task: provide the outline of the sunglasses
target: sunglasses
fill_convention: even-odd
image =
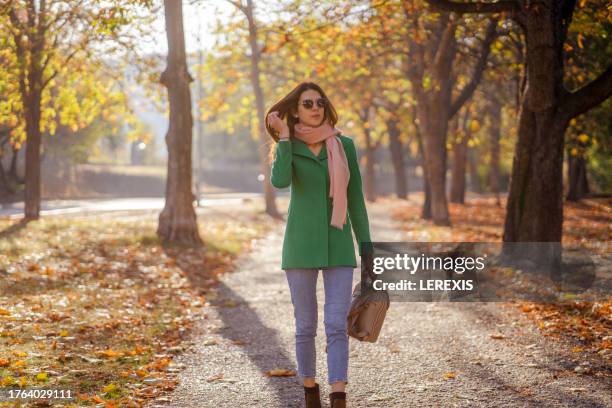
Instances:
[[[300,104],[305,107],[303,108],[310,109],[308,110],[313,109],[314,105],[314,101],[310,99],[304,99]],[[324,98],[318,98],[316,102],[317,107],[324,108],[325,108],[327,104],[327,100]]]

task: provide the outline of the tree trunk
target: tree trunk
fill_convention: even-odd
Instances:
[[[568,151],[568,172],[569,190],[566,198],[570,201],[578,201],[585,197],[589,194],[590,190],[587,177],[587,162],[585,158],[581,156],[573,156]]]
[[[564,69],[563,64],[564,60],[563,47],[569,25],[572,20],[575,3],[571,1],[561,2],[546,0],[535,10],[529,9],[524,11],[524,26],[526,34],[526,58],[527,86],[521,102],[518,135],[509,192],[503,238],[504,242],[547,242],[560,244],[562,240],[563,210],[563,194],[562,173],[564,134],[570,120],[602,102],[612,94],[612,71],[610,67],[596,79],[575,92],[570,93],[563,87]],[[561,259],[560,245],[555,245],[545,254],[536,251],[528,257],[539,262],[544,262],[554,271],[559,271]]]
[[[249,29],[249,40],[251,52],[251,81],[255,95],[255,99],[257,114],[257,126],[258,138],[262,146],[266,146],[271,140],[266,136],[264,119],[265,113],[265,106],[263,93],[260,81],[260,71],[259,67],[260,55],[260,51],[257,39],[257,25],[254,15],[254,8],[252,0],[247,0],[247,6],[245,12],[248,21]],[[271,173],[271,169],[268,163],[266,149],[260,148],[258,150],[262,171],[264,175],[264,193],[265,197],[266,213],[275,218],[280,218],[275,199],[275,191],[270,181]]]
[[[489,138],[490,158],[488,176],[488,182],[490,191],[495,195],[497,205],[501,207],[500,195],[500,146],[501,124],[501,103],[496,97],[490,97],[488,109],[490,123],[489,128]]]
[[[165,138],[168,150],[168,157],[165,207],[160,214],[157,233],[163,243],[194,244],[201,244],[195,211],[193,206],[194,196],[192,189],[192,132],[193,120],[191,110],[191,98],[189,84],[193,80],[188,71],[186,60],[183,24],[182,6],[181,2],[170,0],[164,0],[165,19],[168,45],[167,67],[161,76],[160,82],[167,88],[170,108],[169,128]]]
[[[19,149],[17,149],[13,147],[12,150],[12,155],[10,164],[9,169],[9,175],[12,180],[17,184],[23,184],[24,182],[19,176],[17,170],[19,153]]]
[[[477,153],[475,148],[469,148],[468,146],[467,153],[467,157],[469,169],[470,181],[470,188],[472,192],[478,193],[482,193],[483,189],[478,171],[478,162]]]
[[[0,195],[3,195],[4,192],[9,193],[11,189],[8,180],[4,166],[2,162],[2,157],[0,154]]]
[[[423,177],[423,191],[424,197],[421,215],[421,218],[426,219],[431,219],[431,191],[429,185],[426,166],[425,164],[426,160],[425,155],[422,138],[418,125],[415,120],[416,137],[418,144],[418,149]]]
[[[550,0],[542,12],[527,12],[526,17],[526,32],[527,86],[521,105],[519,120],[518,136],[513,164],[503,237],[503,242],[543,242],[560,243],[562,239],[563,207],[562,196],[563,192],[562,179],[563,144],[567,121],[558,116],[562,96],[563,66],[562,48],[566,31],[563,27],[571,21],[571,14],[565,17],[568,21],[562,22],[560,5]],[[560,270],[561,254],[559,246],[551,246],[548,252],[542,251],[534,245],[533,253],[523,253],[522,255],[555,271]]]
[[[453,71],[453,62],[457,53],[457,42],[456,37],[457,19],[448,13],[441,13],[434,29],[425,36],[429,38],[425,41],[414,41],[420,34],[421,24],[413,3],[404,0],[402,2],[405,18],[413,25],[414,35],[408,35],[409,47],[408,62],[404,68],[412,86],[412,90],[416,101],[418,119],[424,138],[425,171],[431,195],[431,215],[435,225],[451,225],[446,197],[446,135],[448,122],[473,94],[482,77],[490,51],[490,47],[496,37],[497,20],[490,19],[476,64],[467,84],[461,90],[453,101],[452,92],[455,82],[455,75]]]
[[[33,69],[30,75],[30,92],[25,99],[26,138],[25,175],[25,204],[24,213],[25,219],[34,220],[39,218],[41,201],[41,159],[40,155],[41,141],[40,118],[41,120],[41,92],[40,92],[42,77]]]
[[[436,225],[450,225],[450,221],[446,196],[446,167],[447,163],[446,140],[446,119],[443,123],[438,122],[428,133],[425,138],[424,148],[426,160],[425,164],[428,181],[428,186],[430,189],[432,219]],[[434,114],[436,120],[441,120],[440,116]]]
[[[456,26],[454,22],[450,21],[445,30],[438,54],[438,60],[432,74],[432,88],[426,109],[428,114],[424,114],[427,120],[427,125],[423,127],[424,137],[425,164],[431,193],[431,207],[432,219],[435,225],[451,226],[446,195],[446,177],[447,155],[446,142],[447,138],[448,122],[451,117],[451,97],[453,81],[448,77],[452,70],[452,65],[456,52],[455,30]]]
[[[407,183],[404,158],[404,147],[400,140],[400,130],[398,124],[398,119],[392,118],[386,121],[390,141],[389,146],[392,163],[394,169],[396,194],[397,198],[403,199],[407,199]]]
[[[550,4],[551,9],[542,13],[531,12],[527,14],[526,31],[527,87],[521,103],[517,141],[507,204],[507,209],[503,237],[503,242],[561,242],[563,217],[562,186],[563,137],[566,123],[561,123],[554,117],[559,107],[560,89],[563,77],[561,39],[563,33],[559,33],[560,22],[555,20],[560,18],[558,7]],[[558,247],[551,247],[551,251],[544,253],[538,250],[523,254],[526,258],[549,265],[553,270],[560,270],[561,254]]]
[[[514,161],[503,236],[504,242],[561,242],[563,213],[562,196],[562,181],[563,139],[564,127],[554,121],[552,111],[537,112],[530,110],[523,104],[519,128],[519,134]],[[539,254],[535,250],[533,254],[524,254],[530,259],[538,260],[538,264],[543,261],[556,269],[560,262],[560,253]]]
[[[467,126],[464,124],[464,132],[458,132],[459,129],[457,117],[452,121],[457,137],[456,135],[453,145],[453,154],[451,178],[450,203],[465,204],[466,174],[467,151],[468,147],[468,133],[465,131]],[[464,122],[468,121],[467,116],[464,121]]]
[[[372,202],[376,201],[375,175],[375,171],[374,167],[375,161],[375,154],[376,146],[372,143],[370,131],[367,127],[365,130],[364,128],[365,140],[365,156],[366,160],[364,183],[365,197],[367,201]]]

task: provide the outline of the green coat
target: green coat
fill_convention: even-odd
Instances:
[[[347,194],[348,209],[347,220],[342,230],[331,225],[332,201],[329,195],[329,176],[326,145],[322,146],[317,157],[313,153],[303,141],[292,137],[290,141],[278,141],[271,171],[271,182],[274,187],[279,188],[291,187],[290,201],[282,251],[282,269],[297,268],[320,268],[336,266],[356,266],[355,250],[351,230],[351,225],[359,246],[359,254],[362,254],[362,242],[370,242],[369,222],[362,190],[362,182],[355,145],[351,138],[341,135],[339,137],[345,150],[350,172]]]

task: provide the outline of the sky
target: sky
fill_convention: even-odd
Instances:
[[[225,0],[207,0],[201,1],[196,5],[191,4],[193,0],[183,0],[183,14],[186,46],[187,52],[190,53],[198,50],[198,32],[204,49],[210,49],[214,46],[215,39],[212,34],[212,30],[218,17],[222,19],[229,16],[233,11],[234,6]],[[147,43],[143,43],[142,48],[144,52],[156,51],[165,54],[167,50],[167,42],[165,30],[165,25],[163,13],[163,8],[160,8],[153,26],[153,32],[154,44]]]

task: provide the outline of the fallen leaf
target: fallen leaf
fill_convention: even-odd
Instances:
[[[292,370],[282,369],[274,369],[265,372],[266,375],[272,377],[276,377],[295,376],[296,372]]]
[[[211,382],[216,381],[222,379],[224,375],[221,373],[219,374],[217,374],[206,379],[207,382]]]
[[[454,372],[448,372],[444,374],[444,378],[447,379],[452,379],[456,378],[456,373]]]
[[[112,391],[116,389],[118,387],[115,384],[111,383],[104,387],[102,390],[103,393],[107,393]]]
[[[7,387],[12,385],[16,383],[15,382],[14,378],[10,376],[6,376],[5,378],[4,376],[0,382],[3,386]]]
[[[107,350],[99,351],[97,353],[98,355],[111,358],[114,357],[118,357],[123,355],[123,353],[115,351],[111,349],[105,349]]]

